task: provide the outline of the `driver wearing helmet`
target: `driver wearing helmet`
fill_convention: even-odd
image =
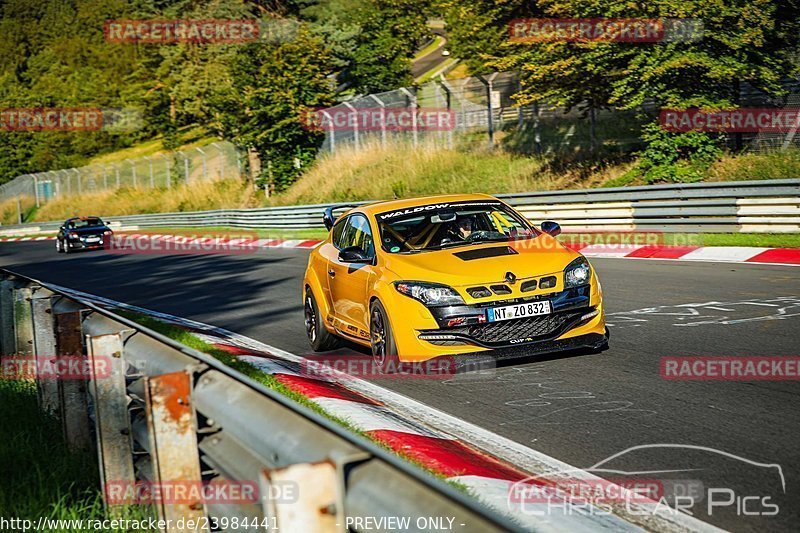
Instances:
[[[456,225],[455,232],[461,239],[466,240],[473,232],[473,220],[469,217],[463,217],[456,221]]]

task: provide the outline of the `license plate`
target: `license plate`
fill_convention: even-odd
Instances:
[[[546,300],[499,307],[486,309],[487,322],[493,322],[542,315],[550,314],[552,311],[550,302]]]
[[[100,239],[100,237],[94,236],[89,236],[91,237],[86,237],[86,241],[94,242],[98,242]]]

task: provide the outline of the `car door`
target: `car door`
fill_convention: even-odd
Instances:
[[[328,283],[334,311],[334,323],[336,328],[348,335],[365,340],[369,340],[368,314],[369,312],[367,298],[369,287],[376,273],[374,263],[375,249],[372,231],[365,215],[353,214],[348,217],[341,235],[334,243],[338,252],[329,258],[328,271]],[[359,246],[373,261],[368,263],[347,263],[339,260],[338,251],[353,246]]]

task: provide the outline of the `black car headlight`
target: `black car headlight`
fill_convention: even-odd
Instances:
[[[579,257],[570,263],[564,270],[564,289],[585,285],[589,283],[591,275],[591,268],[585,257]]]
[[[460,295],[451,287],[444,285],[421,282],[399,281],[394,283],[397,291],[407,296],[415,299],[427,306],[464,305],[464,302]]]

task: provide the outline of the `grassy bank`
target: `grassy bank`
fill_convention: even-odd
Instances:
[[[96,459],[92,452],[80,453],[69,452],[58,420],[39,411],[35,384],[30,381],[7,379],[0,379],[0,507],[0,517],[32,520],[35,525],[41,516],[56,520],[101,520],[105,518]],[[131,519],[145,519],[144,509],[129,508],[122,512]],[[80,531],[76,528],[63,527],[49,529],[53,531]]]
[[[642,184],[630,172],[637,161],[595,163],[579,162],[565,163],[542,157],[516,155],[502,150],[463,150],[424,145],[415,150],[410,145],[391,145],[385,148],[374,145],[365,150],[340,149],[335,153],[320,157],[298,182],[282,193],[266,198],[241,181],[194,182],[170,188],[142,189],[127,188],[57,199],[32,212],[32,199],[23,199],[28,222],[62,220],[71,216],[92,213],[111,217],[130,214],[254,207],[262,205],[287,205],[412,197],[448,193],[503,193],[632,185]],[[754,179],[787,178],[800,176],[800,150],[763,154],[727,155],[712,165],[706,172],[707,181],[730,181]],[[17,211],[16,199],[0,204],[0,223],[16,224]]]
[[[253,205],[252,190],[244,182],[237,180],[223,180],[219,181],[195,182],[170,188],[142,189],[124,188],[76,196],[69,196],[49,202],[36,211],[34,219],[39,221],[64,220],[72,216],[92,214],[110,216],[165,212],[174,212],[208,210],[225,208],[246,207]]]

